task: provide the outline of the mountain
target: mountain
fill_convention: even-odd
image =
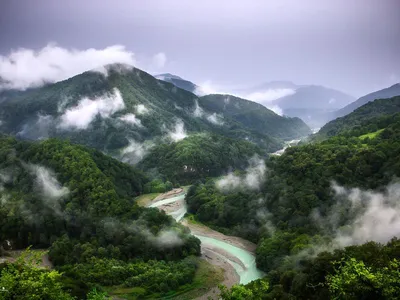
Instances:
[[[277,80],[278,81],[274,81],[266,82],[256,85],[249,87],[238,89],[233,90],[234,93],[243,94],[248,94],[266,91],[267,90],[294,90],[298,88],[299,86],[292,82],[291,81]]]
[[[373,101],[377,99],[382,99],[389,98],[400,95],[400,83],[396,83],[398,84],[392,85],[392,86],[366,95],[353,102],[339,110],[335,112],[334,116],[337,117],[341,117],[346,115],[350,113],[359,107],[371,101]]]
[[[200,87],[195,84],[187,80],[185,80],[178,76],[168,73],[163,73],[165,74],[160,74],[153,76],[156,78],[160,80],[168,82],[173,84],[177,87],[196,94],[196,90]]]
[[[344,133],[346,131],[351,130],[355,128],[362,128],[365,124],[383,116],[389,116],[396,113],[400,113],[400,96],[399,96],[388,99],[380,99],[367,103],[356,109],[352,112],[343,117],[338,118],[328,123],[321,128],[319,132],[315,134],[312,138],[314,140],[320,140],[329,137]]]
[[[323,125],[328,121],[332,119],[331,115],[333,111],[343,107],[355,100],[355,98],[340,91],[321,86],[312,85],[300,86],[295,89],[294,93],[291,94],[278,99],[271,103],[279,106],[282,110],[284,115],[301,118],[306,123],[313,128],[317,128]]]
[[[73,142],[95,148],[132,163],[139,161],[151,146],[170,141],[182,139],[189,134],[197,132],[210,132],[253,142],[271,152],[282,147],[282,139],[289,139],[302,136],[308,132],[308,127],[299,120],[281,117],[264,108],[265,116],[278,131],[270,130],[256,130],[237,120],[218,109],[208,110],[195,95],[179,88],[170,83],[158,80],[147,73],[127,65],[115,64],[92,71],[86,72],[63,81],[20,93],[0,103],[0,130],[5,133],[32,140],[54,137],[67,138]],[[279,129],[282,124],[286,124],[283,129]]]
[[[262,97],[262,94],[274,94],[274,97],[280,97],[269,103],[277,106],[282,110],[283,114],[292,117],[299,117],[310,126],[317,129],[333,118],[333,112],[343,107],[356,100],[355,98],[340,91],[316,85],[298,85],[290,81],[279,80],[281,81],[275,81],[267,82],[247,88],[233,89],[231,93],[245,99],[249,97],[250,99],[254,98]],[[156,78],[173,84],[178,87],[194,93],[200,87],[189,81],[185,80],[178,76],[169,73],[161,74],[155,76]]]
[[[208,95],[199,98],[199,104],[207,110],[211,112],[220,113],[229,118],[261,134],[264,133],[281,139],[288,140],[295,139],[296,137],[310,135],[310,129],[303,121],[298,118],[281,117],[265,107],[261,104],[229,95]]]

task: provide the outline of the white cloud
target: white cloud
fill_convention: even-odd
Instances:
[[[136,106],[136,108],[137,114],[141,115],[145,114],[149,112],[149,109],[144,106],[143,104],[140,104]]]
[[[286,96],[291,95],[295,93],[295,90],[291,89],[267,89],[269,90],[260,91],[244,95],[245,98],[262,104],[266,104],[273,101],[283,97]]]
[[[132,164],[135,164],[142,160],[148,152],[154,145],[154,143],[150,141],[149,141],[142,143],[138,142],[133,139],[129,139],[129,145],[121,150],[121,159],[124,163],[125,162]]]
[[[215,113],[211,114],[205,112],[199,105],[197,99],[195,101],[195,108],[192,114],[193,114],[194,117],[200,118],[204,118],[211,123],[215,124],[216,125],[223,125],[223,117],[220,115]]]
[[[67,109],[61,117],[59,127],[65,129],[86,129],[93,120],[99,115],[104,118],[108,118],[109,117],[116,112],[125,108],[124,102],[118,89],[114,89],[113,94],[105,95],[101,97],[96,98],[93,100],[85,98],[80,101],[77,106]]]
[[[216,182],[216,187],[222,191],[227,192],[238,189],[244,189],[259,190],[262,184],[265,180],[266,166],[264,160],[256,156],[254,156],[249,162],[249,167],[245,170],[245,174],[240,176],[235,174],[231,173],[223,177]]]
[[[162,52],[161,52],[154,55],[153,60],[153,64],[156,69],[161,69],[166,65],[167,59],[166,54]]]
[[[214,85],[213,85],[211,81],[206,81],[201,84],[202,85],[197,86],[194,92],[194,94],[198,95],[199,96],[203,96],[211,94],[227,94],[223,92],[222,93],[222,89]]]
[[[333,247],[343,247],[353,245],[362,244],[369,241],[374,241],[382,243],[386,243],[392,238],[400,235],[400,183],[389,184],[384,191],[379,192],[364,190],[357,188],[348,189],[333,183],[332,188],[335,193],[337,202],[331,209],[327,216],[321,217],[319,211],[315,211],[313,216],[318,225],[329,232],[334,232]],[[351,219],[342,227],[340,221],[344,215],[350,215]]]
[[[69,193],[69,189],[61,185],[56,178],[54,173],[49,169],[45,167],[38,165],[29,165],[29,167],[36,176],[35,182],[36,186],[40,192],[45,198],[52,199],[58,199],[68,194]]]
[[[276,100],[285,96],[291,95],[295,93],[295,89],[286,89],[288,88],[280,89],[271,89],[249,93],[231,92],[235,89],[232,89],[215,85],[210,81],[205,81],[204,83],[197,87],[194,93],[199,96],[203,96],[213,94],[222,94],[235,96],[244,99],[259,103],[271,110],[277,114],[282,116],[283,112],[282,109],[277,105],[272,102]],[[225,104],[229,104],[229,98],[224,98]]]
[[[184,127],[184,123],[180,120],[175,124],[174,129],[168,132],[168,137],[174,141],[175,142],[183,139],[187,137],[187,135],[186,131]]]
[[[207,116],[207,120],[211,123],[215,124],[216,125],[223,125],[222,117],[218,114],[215,113],[211,114]]]
[[[39,86],[46,82],[55,82],[63,80],[89,70],[98,68],[108,64],[117,63],[132,65],[136,63],[133,52],[128,51],[123,45],[116,45],[100,49],[91,48],[86,50],[66,49],[53,44],[49,44],[41,49],[36,51],[31,49],[20,48],[12,51],[8,56],[0,56],[0,75],[7,83],[0,87],[20,89],[24,89],[31,87]]]
[[[119,119],[127,123],[135,125],[140,127],[141,126],[142,126],[140,119],[137,118],[134,114],[130,113],[131,114],[127,114],[120,117]]]
[[[199,105],[197,99],[195,101],[195,108],[193,112],[193,116],[196,117],[200,118],[203,117],[204,113],[204,111]]]

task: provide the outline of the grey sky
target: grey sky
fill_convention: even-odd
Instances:
[[[56,42],[60,47],[81,49],[102,48],[117,44],[124,45],[140,59],[145,60],[160,52],[165,53],[167,58],[165,66],[157,71],[174,73],[200,84],[207,81],[220,86],[245,86],[273,80],[290,80],[300,84],[320,84],[342,90],[356,97],[400,81],[400,1],[396,0],[291,0],[268,1],[234,0],[227,1],[207,0],[196,1],[180,0],[113,1],[75,0],[63,1],[43,0],[27,1],[11,0],[0,0],[0,54],[6,56],[11,50],[20,47],[40,49],[50,42]]]

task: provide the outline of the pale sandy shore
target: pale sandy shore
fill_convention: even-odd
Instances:
[[[198,224],[194,224],[189,222],[185,218],[181,223],[189,228],[193,234],[198,235],[209,237],[220,240],[237,247],[248,251],[254,254],[257,245],[247,240],[243,239],[239,237],[225,235],[208,227],[204,225]]]
[[[239,283],[240,279],[234,268],[224,259],[214,251],[206,247],[202,246],[202,258],[214,265],[223,269],[224,271],[224,280],[220,283],[230,288],[235,284]],[[211,289],[201,296],[195,299],[201,300],[214,299],[219,299],[218,295],[220,291],[217,286]]]
[[[152,202],[153,203],[157,202],[158,201],[173,197],[178,195],[184,192],[185,191],[181,188],[176,188],[168,192],[162,194],[156,197]]]

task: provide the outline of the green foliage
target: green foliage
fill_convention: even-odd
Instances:
[[[245,285],[234,285],[229,291],[225,286],[219,285],[220,293],[220,298],[224,300],[239,300],[243,299],[254,300],[262,299],[266,294],[268,292],[269,286],[267,282],[263,280],[258,280]]]
[[[332,188],[333,181],[347,188],[357,187],[367,190],[381,190],[400,174],[400,114],[393,114],[365,120],[362,127],[350,127],[340,135],[332,137],[321,142],[288,148],[281,157],[274,156],[267,160],[268,174],[260,193],[243,190],[224,193],[216,188],[213,180],[205,183],[198,182],[190,188],[187,194],[189,209],[196,219],[230,233],[238,234],[258,243],[256,254],[257,265],[268,274],[267,279],[269,283],[268,292],[256,299],[327,299],[332,296],[342,299],[346,298],[343,293],[349,294],[349,299],[382,299],[397,298],[397,273],[396,265],[400,258],[399,245],[398,240],[393,240],[385,246],[371,242],[363,245],[317,254],[320,250],[315,245],[328,245],[335,233],[334,229],[349,223],[354,219],[348,203],[336,208],[335,228],[321,228],[313,216],[317,209],[322,220],[328,217],[331,210],[337,202],[337,198]],[[361,265],[348,262],[350,256],[365,265],[366,278],[354,278],[355,266]],[[372,138],[359,139],[359,137],[370,132],[379,132]],[[336,269],[333,262],[342,261],[344,267]],[[377,285],[377,278],[385,284]],[[354,296],[351,292],[354,285]]]
[[[93,289],[93,290],[89,292],[87,296],[87,300],[106,300],[110,299],[105,292],[101,292],[96,289]]]
[[[203,97],[199,98],[199,104],[207,110],[224,113],[224,117],[228,117],[240,124],[260,134],[267,134],[273,137],[288,140],[306,136],[312,132],[307,125],[299,118],[294,118],[282,117],[276,114],[262,105],[251,101],[228,95],[208,95]]]
[[[382,268],[378,268],[374,270],[370,267],[366,266],[363,261],[359,261],[354,258],[351,258],[337,263],[340,265],[333,275],[328,275],[326,279],[328,287],[333,299],[398,299],[400,296],[400,277],[399,264],[396,259],[390,261],[388,265]]]
[[[178,261],[188,256],[200,254],[200,240],[190,235],[189,231],[170,217],[154,208],[150,209],[138,206],[134,201],[135,196],[139,195],[148,181],[143,174],[132,167],[95,151],[63,141],[52,139],[41,142],[20,142],[12,138],[2,137],[0,145],[0,170],[1,174],[0,207],[0,245],[11,243],[12,249],[19,249],[31,245],[35,247],[49,247],[49,257],[56,268],[66,272],[60,281],[71,294],[83,298],[90,288],[107,283],[109,271],[115,271],[109,263],[105,269],[106,262],[117,262],[127,275],[132,274],[117,284],[125,282],[130,278],[139,287],[149,281],[154,282],[171,273],[184,275],[177,279],[177,285],[192,281],[194,265],[187,267]],[[59,196],[51,194],[55,189],[66,192]],[[138,272],[129,271],[132,267]],[[165,186],[172,187],[168,181]],[[175,281],[169,285],[176,286]],[[41,179],[44,186],[39,185]],[[140,277],[134,279],[133,274]]]
[[[173,185],[170,181],[166,181],[165,184],[162,180],[156,179],[144,185],[144,193],[148,194],[151,193],[164,193],[173,189]]]
[[[206,98],[200,98],[167,82],[159,81],[149,74],[133,67],[117,64],[106,66],[108,75],[106,76],[98,72],[86,72],[67,80],[20,92],[3,92],[6,101],[0,101],[0,114],[2,132],[33,140],[51,137],[66,138],[75,143],[95,148],[134,164],[137,160],[120,152],[128,146],[131,140],[139,142],[150,140],[159,145],[168,130],[174,130],[177,120],[182,120],[185,130],[189,133],[209,132],[243,140],[249,139],[272,153],[282,147],[281,139],[290,139],[311,133],[309,129],[300,119],[279,116],[259,104],[238,98],[234,101],[246,107],[241,116],[223,108],[224,99],[218,99],[222,106],[212,107],[207,104]],[[125,107],[107,119],[97,115],[86,129],[64,129],[59,126],[63,114],[67,110],[76,107],[83,98],[93,100],[111,95],[117,88],[123,99]],[[140,120],[141,126],[121,121],[120,117],[128,113],[133,114]],[[206,116],[221,116],[222,122],[216,124]],[[205,112],[202,116],[196,115],[195,111],[197,106]],[[147,109],[147,113],[141,113],[138,108],[139,104]]]
[[[319,140],[344,133],[344,132],[349,130],[353,130],[357,128],[363,128],[365,124],[375,119],[400,112],[400,96],[399,96],[388,99],[379,99],[368,103],[360,107],[353,112],[343,117],[334,120],[330,122],[323,126],[313,139],[315,140]]]
[[[61,269],[66,276],[73,278],[79,281],[83,281],[92,286],[99,284],[103,286],[111,286],[138,287],[144,288],[149,293],[165,293],[169,291],[178,289],[178,287],[192,282],[197,266],[197,262],[190,257],[178,262],[172,262],[151,260],[146,262],[140,261],[125,262],[113,259],[101,259],[93,258],[89,259],[87,263],[66,266]]]
[[[170,144],[163,144],[154,148],[144,160],[138,165],[145,170],[157,169],[161,175],[175,183],[187,184],[192,183],[196,180],[208,177],[214,177],[219,176],[231,169],[242,169],[247,167],[249,159],[255,154],[266,155],[259,147],[249,142],[239,140],[235,140],[218,135],[200,134],[190,136],[178,142]]]
[[[27,251],[19,257],[15,263],[6,263],[1,272],[0,279],[0,299],[4,300],[19,299],[28,299],[39,300],[43,299],[56,300],[72,300],[73,298],[64,291],[60,280],[61,274],[56,271],[50,271],[39,267],[39,262],[43,253]]]

